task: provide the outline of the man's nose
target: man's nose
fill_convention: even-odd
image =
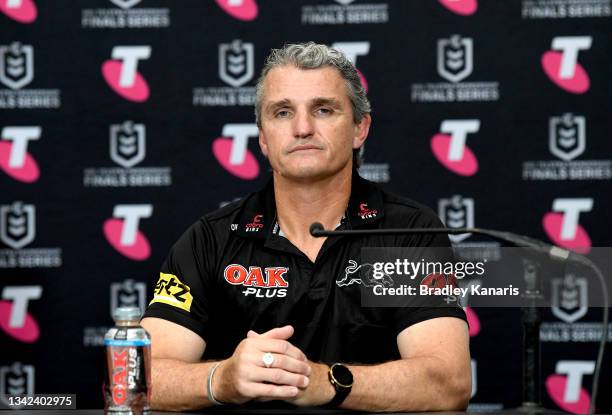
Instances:
[[[299,138],[306,138],[312,136],[314,133],[314,121],[311,115],[306,111],[298,111],[295,116],[293,122],[293,129],[294,137]]]

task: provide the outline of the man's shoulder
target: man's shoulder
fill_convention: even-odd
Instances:
[[[426,205],[404,196],[399,195],[395,193],[387,191],[381,188],[381,191],[385,208],[385,215],[389,221],[400,223],[409,223],[413,226],[423,227],[442,226],[440,219],[433,209]]]

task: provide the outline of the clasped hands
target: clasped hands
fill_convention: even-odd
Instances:
[[[285,326],[260,334],[250,330],[245,338],[239,344],[231,357],[221,362],[213,377],[213,394],[217,400],[226,403],[242,404],[252,400],[262,401],[283,400],[299,406],[316,406],[328,403],[336,393],[327,377],[328,365],[311,362],[300,349],[291,344],[288,340],[294,333],[293,326]]]

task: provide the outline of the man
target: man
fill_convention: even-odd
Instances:
[[[470,365],[467,324],[461,308],[369,308],[360,306],[360,283],[344,284],[350,264],[360,264],[361,247],[372,246],[448,246],[448,238],[423,236],[338,238],[313,238],[308,231],[312,222],[320,222],[327,229],[340,229],[441,226],[434,212],[416,203],[384,192],[355,173],[354,154],[365,142],[371,122],[370,106],[353,65],[340,52],[312,42],[287,46],[270,54],[257,85],[256,119],[260,130],[259,143],[273,170],[273,180],[264,190],[201,218],[176,243],[163,266],[154,297],[141,323],[152,335],[152,404],[157,409],[183,410],[219,404],[241,404],[254,401],[282,400],[300,406],[324,405],[370,411],[456,410],[465,408],[470,394]]]

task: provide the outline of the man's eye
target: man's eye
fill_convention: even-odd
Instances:
[[[316,110],[317,113],[323,115],[328,115],[332,113],[332,110],[330,108],[322,107]]]
[[[281,111],[277,111],[275,115],[276,118],[287,118],[289,115],[289,111],[285,110],[279,110]]]

